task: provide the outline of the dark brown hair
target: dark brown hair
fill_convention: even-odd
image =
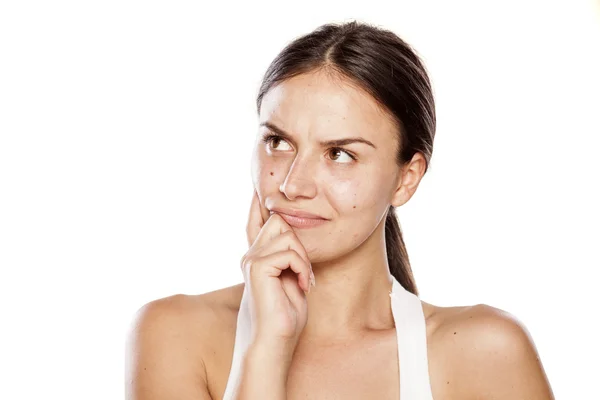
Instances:
[[[322,71],[338,74],[348,79],[370,94],[394,120],[398,127],[398,144],[397,160],[399,167],[411,159],[417,151],[423,154],[428,168],[432,154],[436,123],[434,99],[428,74],[421,60],[414,50],[393,32],[369,24],[353,21],[341,24],[332,23],[323,25],[289,43],[274,59],[265,73],[257,97],[257,109],[259,113],[263,97],[272,87],[285,80],[304,73]],[[394,207],[390,205],[385,222],[385,234],[387,255],[390,272],[406,290],[418,295],[408,255]]]

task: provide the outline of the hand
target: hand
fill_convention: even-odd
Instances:
[[[314,278],[311,264],[305,249],[292,229],[280,215],[274,214],[261,205],[256,190],[254,192],[246,229],[249,248],[248,252],[242,257],[241,266],[244,274],[255,341],[277,345],[281,343],[291,344],[295,348],[298,339],[307,322],[307,306],[306,295]]]

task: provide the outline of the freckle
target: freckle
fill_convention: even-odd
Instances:
[[[456,332],[454,332],[454,335],[456,335]]]
[[[272,172],[270,172],[270,175],[273,176],[275,174]]]
[[[448,384],[451,382],[447,381],[447,385]]]
[[[356,206],[353,206],[353,208],[356,208]]]

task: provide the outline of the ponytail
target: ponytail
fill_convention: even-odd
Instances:
[[[385,226],[385,237],[387,256],[390,272],[403,287],[408,291],[418,296],[418,292],[410,264],[408,255],[404,241],[402,236],[402,232],[393,206],[390,206],[386,217]]]

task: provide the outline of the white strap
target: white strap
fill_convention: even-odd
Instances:
[[[400,383],[400,400],[433,400],[430,384],[428,367],[426,327],[424,315],[420,299],[400,285],[395,278],[390,295],[392,303],[392,311],[395,322],[397,335]]]

